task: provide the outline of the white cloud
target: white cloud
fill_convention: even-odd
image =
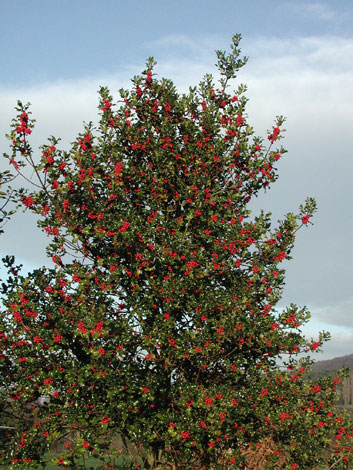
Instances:
[[[207,38],[203,37],[197,38],[197,36],[191,37],[184,34],[170,34],[159,39],[147,42],[148,48],[157,51],[158,49],[158,55],[162,55],[169,52],[172,49],[174,58],[179,55],[198,57],[200,62],[207,61],[210,56],[210,52],[217,48],[217,37],[219,40],[219,36],[215,35],[208,35]]]

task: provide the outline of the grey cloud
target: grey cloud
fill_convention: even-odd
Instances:
[[[342,327],[351,328],[353,329],[353,298],[332,304],[324,305],[313,307],[310,310],[313,318],[317,320],[321,320],[329,325],[338,325]],[[352,343],[352,349],[353,347],[353,341]]]
[[[352,354],[353,350],[352,346],[353,342],[353,329],[344,333],[340,332],[333,333],[331,336],[331,340],[325,343],[324,342],[323,350],[317,354],[313,354],[312,357],[315,361],[324,360],[347,355]]]

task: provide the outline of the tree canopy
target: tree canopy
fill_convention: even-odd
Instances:
[[[38,217],[38,225],[51,238],[46,250],[53,267],[39,267],[24,276],[10,255],[3,260],[9,273],[2,285],[1,348],[0,369],[13,410],[18,414],[17,434],[9,440],[2,453],[3,462],[14,469],[41,463],[44,452],[53,442],[65,437],[66,450],[56,461],[63,468],[73,468],[83,452],[99,457],[111,451],[112,435],[119,434],[144,451],[162,459],[164,468],[247,468],[252,450],[267,447],[262,468],[321,469],[325,461],[337,469],[347,468],[353,427],[334,405],[336,385],[341,378],[324,377],[314,382],[303,377],[311,361],[298,355],[319,349],[329,334],[321,333],[317,341],[308,340],[300,329],[311,318],[307,308],[292,304],[283,310],[276,308],[283,291],[285,272],[282,261],[290,259],[297,230],[310,223],[316,207],[314,199],[308,198],[295,213],[290,212],[274,225],[270,213],[250,214],[249,202],[270,188],[277,178],[277,163],[287,151],[278,142],[282,138],[284,118],[279,116],[264,138],[256,136],[247,119],[245,85],[239,85],[235,91],[228,90],[247,59],[240,57],[239,35],[235,35],[229,52],[217,51],[219,81],[208,75],[187,93],[179,93],[171,80],[159,79],[154,72],[155,61],[150,57],[142,74],[133,78],[131,90],[121,90],[116,103],[106,87],[99,89],[99,125],[87,124],[67,152],[60,149],[59,139],[51,137],[36,159],[28,139],[33,127],[29,106],[19,102],[11,133],[12,155],[5,155],[20,175],[23,166],[33,168],[37,187],[18,196],[24,206]],[[46,406],[38,406],[39,397],[51,396]]]

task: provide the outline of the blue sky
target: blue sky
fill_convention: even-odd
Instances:
[[[280,178],[271,191],[254,204],[254,210],[262,207],[273,212],[274,221],[290,210],[295,212],[306,196],[315,196],[319,209],[312,227],[299,233],[293,259],[288,265],[283,304],[295,303],[308,306],[312,313],[312,320],[306,329],[309,335],[323,329],[332,331],[332,341],[325,346],[324,358],[353,353],[353,258],[351,243],[353,225],[352,198],[353,22],[353,4],[351,0],[322,1],[248,0],[173,0],[126,1],[99,0],[2,0],[0,20],[0,153],[8,151],[8,144],[5,138],[17,99],[31,102],[37,126],[32,136],[33,148],[37,148],[52,134],[63,138],[62,147],[66,148],[82,128],[82,122],[96,119],[97,91],[100,85],[108,85],[115,97],[119,88],[128,87],[132,76],[142,71],[147,56],[154,56],[158,63],[156,70],[160,75],[172,78],[181,91],[186,91],[189,85],[196,85],[205,73],[215,73],[215,49],[226,49],[235,33],[242,33],[241,49],[249,58],[249,64],[240,72],[234,88],[241,82],[248,84],[248,116],[257,133],[262,135],[273,125],[275,115],[285,114],[287,134],[283,144],[289,151],[279,166]],[[45,263],[45,238],[37,231],[34,218],[22,213],[13,217],[0,241],[0,253],[15,253],[28,269]]]
[[[292,0],[224,0],[220,1],[200,0],[137,0],[133,1],[105,0],[34,0],[30,1],[14,0],[1,0],[1,58],[3,64],[0,82],[5,85],[30,85],[36,82],[63,79],[73,79],[85,76],[114,73],[123,65],[141,63],[148,55],[158,56],[162,60],[169,55],[169,51],[159,51],[155,44],[167,37],[181,35],[201,42],[205,38],[213,38],[220,47],[226,47],[232,34],[241,31],[245,50],[248,38],[280,38],[294,40],[299,37],[331,35],[350,38],[352,34],[352,1],[345,0],[313,2]],[[173,54],[182,56],[188,54],[187,45],[180,44],[180,48],[174,47]]]

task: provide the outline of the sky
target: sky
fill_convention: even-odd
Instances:
[[[268,193],[261,195],[252,207],[255,213],[261,208],[272,212],[274,222],[288,212],[295,212],[308,195],[315,198],[319,209],[313,218],[314,226],[306,227],[298,233],[292,260],[287,263],[286,287],[280,306],[295,304],[308,307],[313,317],[303,332],[316,339],[318,331],[330,331],[332,339],[315,359],[327,359],[353,353],[353,252],[351,242],[353,225],[352,162],[353,72],[353,4],[351,0],[320,1],[300,0],[177,0],[69,0],[0,0],[0,155],[10,150],[5,135],[9,130],[17,100],[32,103],[31,109],[37,124],[31,138],[32,147],[39,156],[39,148],[51,134],[62,138],[61,148],[67,149],[85,122],[97,121],[98,88],[107,85],[117,100],[119,88],[130,88],[131,78],[143,70],[147,58],[152,55],[158,63],[155,70],[159,76],[172,79],[181,92],[198,83],[206,73],[217,74],[215,49],[227,50],[233,34],[240,33],[242,53],[249,57],[248,64],[239,73],[232,89],[243,83],[248,87],[248,119],[257,134],[264,137],[278,115],[286,116],[286,137],[280,142],[289,152],[278,162],[279,179]],[[45,256],[46,237],[37,229],[35,217],[19,212],[6,226],[0,241],[0,255],[14,254],[27,270],[47,263]],[[8,163],[1,157],[0,169],[8,169]]]

